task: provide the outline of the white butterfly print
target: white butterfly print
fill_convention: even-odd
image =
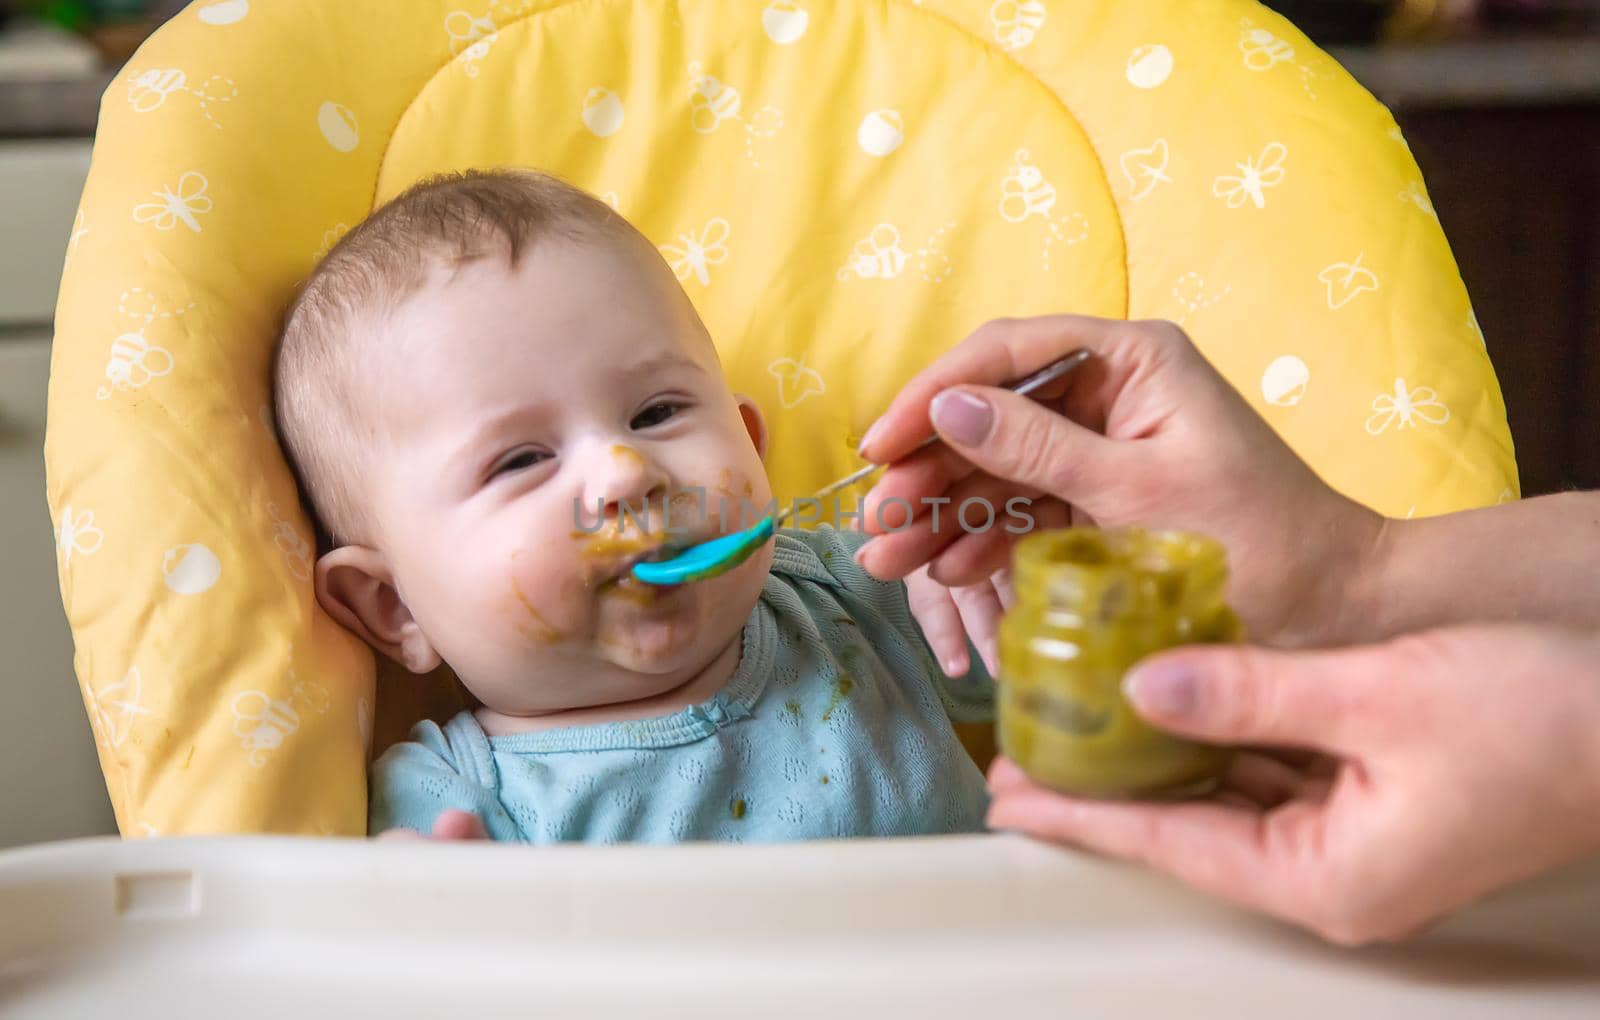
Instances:
[[[1379,436],[1398,421],[1397,430],[1415,428],[1418,422],[1437,426],[1447,423],[1450,417],[1449,411],[1432,388],[1424,387],[1409,389],[1404,378],[1396,378],[1392,394],[1381,394],[1372,401],[1373,414],[1366,420],[1365,429],[1370,435]]]
[[[710,284],[710,267],[722,264],[728,257],[727,241],[731,231],[728,221],[719,217],[709,221],[697,237],[692,231],[678,234],[678,244],[663,245],[661,250],[679,281],[686,281],[692,273],[703,287]]]
[[[192,232],[199,233],[201,229],[197,216],[210,212],[213,207],[212,199],[206,194],[209,183],[206,177],[197,171],[188,171],[180,176],[174,189],[165,187],[153,193],[161,201],[141,203],[133,208],[133,217],[136,222],[153,223],[157,230],[173,230],[180,221]]]
[[[1265,206],[1265,189],[1281,185],[1285,175],[1283,163],[1287,155],[1287,147],[1277,141],[1266,146],[1258,158],[1236,164],[1239,176],[1221,175],[1214,180],[1213,193],[1216,197],[1225,199],[1229,208],[1241,208],[1248,199],[1259,209]]]

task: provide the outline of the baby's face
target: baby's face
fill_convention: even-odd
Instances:
[[[661,507],[675,496],[670,523],[688,528],[673,541],[702,540],[723,533],[714,509],[728,499],[727,530],[739,528],[741,499],[763,507],[772,496],[761,462],[762,426],[754,406],[730,393],[704,327],[656,253],[617,242],[548,240],[525,252],[515,269],[494,258],[436,271],[426,287],[377,324],[394,355],[370,382],[386,437],[363,482],[397,591],[431,645],[489,709],[515,716],[629,701],[664,693],[689,680],[737,639],[771,565],[770,547],[719,579],[657,590],[630,579],[630,566],[666,542]],[[651,531],[618,514],[623,503],[639,511],[649,502]],[[710,515],[698,512],[697,491],[704,491]]]

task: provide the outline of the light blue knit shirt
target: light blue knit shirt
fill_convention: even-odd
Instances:
[[[903,584],[875,581],[851,557],[865,536],[825,529],[778,533],[772,570],[743,631],[742,659],[726,687],[712,699],[670,715],[491,738],[467,711],[442,726],[426,721],[374,763],[369,822],[373,832],[400,826],[426,832],[439,812],[454,807],[479,814],[494,839],[525,842],[660,843],[700,840],[767,842],[820,838],[979,831],[987,802],[983,778],[958,741],[951,722],[993,718],[993,686],[974,652],[974,671],[958,681],[944,677],[909,611]]]

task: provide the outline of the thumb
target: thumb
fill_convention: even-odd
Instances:
[[[1111,441],[1026,397],[992,387],[960,386],[941,391],[930,404],[930,418],[941,439],[964,458],[986,473],[1074,504],[1092,503],[1108,477],[1107,465],[1111,452]]]
[[[1139,714],[1158,727],[1178,734],[1221,743],[1290,746],[1336,753],[1359,753],[1373,746],[1380,730],[1388,729],[1385,709],[1399,710],[1401,672],[1379,647],[1325,651],[1286,653],[1245,646],[1199,646],[1151,657],[1140,664],[1124,679],[1123,690]]]

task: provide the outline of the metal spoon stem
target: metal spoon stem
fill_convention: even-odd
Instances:
[[[1017,394],[1026,396],[1066,375],[1089,358],[1091,353],[1087,348],[1080,348],[1006,388]],[[860,482],[888,464],[866,464],[866,466],[820,489],[811,497],[812,501],[818,501]],[[926,438],[904,456],[909,456],[940,442],[939,434],[935,433]],[[773,521],[776,528],[795,513],[801,501],[793,501],[789,508],[781,512]]]

